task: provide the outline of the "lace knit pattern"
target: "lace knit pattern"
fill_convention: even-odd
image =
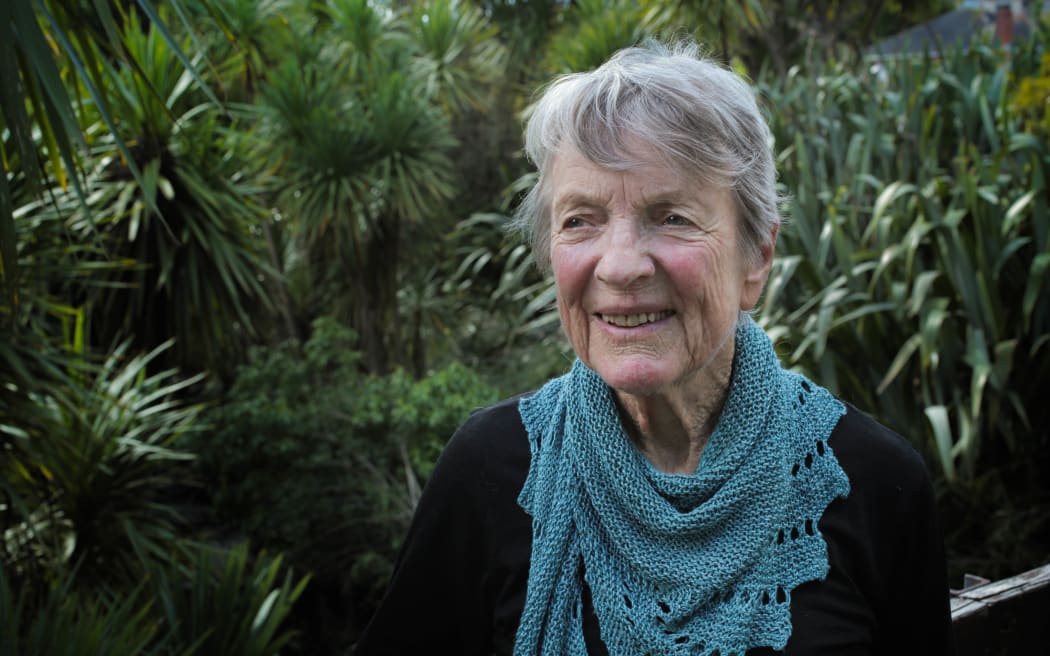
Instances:
[[[831,500],[849,493],[849,482],[826,441],[845,408],[828,391],[780,367],[768,337],[749,317],[738,325],[733,379],[722,414],[693,475],[670,475],[656,470],[633,444],[619,420],[612,392],[596,373],[577,360],[569,374],[553,380],[518,406],[533,449],[530,470],[518,502],[533,517],[533,541],[525,608],[517,632],[515,655],[586,655],[582,626],[582,575],[589,585],[603,640],[612,656],[672,655],[731,656],[761,645],[782,650],[790,635],[790,594],[800,584],[827,576],[827,546],[816,525]]]

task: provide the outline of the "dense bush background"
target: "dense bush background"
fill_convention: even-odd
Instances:
[[[0,513],[0,654],[75,654],[345,654],[379,599],[411,511],[444,442],[472,409],[529,389],[566,370],[571,355],[559,331],[551,287],[505,222],[532,174],[520,154],[520,117],[535,87],[559,72],[595,67],[616,49],[652,35],[692,34],[753,80],[772,123],[788,218],[759,316],[789,366],[797,367],[910,439],[925,455],[937,484],[954,586],[966,571],[997,579],[1050,561],[1050,416],[1040,384],[1050,377],[1049,57],[1047,24],[1008,50],[985,38],[964,49],[900,59],[865,57],[866,45],[945,10],[950,3],[822,3],[562,2],[328,0],[314,4],[225,0],[163,4],[16,0],[0,8],[0,134]]]
[[[1040,382],[1050,377],[1050,220],[1047,213],[1050,148],[1045,129],[1036,127],[1021,90],[1027,81],[1046,73],[1045,30],[1038,41],[1017,46],[1008,60],[987,44],[941,58],[889,62],[862,72],[839,63],[761,85],[772,107],[783,186],[792,199],[760,319],[780,339],[784,357],[919,445],[938,476],[955,581],[966,571],[983,571],[998,576],[1021,571],[1045,559],[1050,541],[1050,487],[1039,481],[1050,462],[1050,410],[1041,401]]]

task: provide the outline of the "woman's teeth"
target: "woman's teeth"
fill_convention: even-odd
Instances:
[[[645,313],[625,315],[600,314],[601,319],[606,322],[619,327],[636,327],[636,326],[657,321],[670,316],[674,313],[669,310],[653,313]]]

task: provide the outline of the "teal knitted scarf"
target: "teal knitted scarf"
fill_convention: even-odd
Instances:
[[[526,600],[516,639],[516,656],[586,655],[582,626],[582,577],[590,588],[604,643],[612,656],[680,654],[741,654],[755,646],[783,649],[791,633],[790,606],[792,591],[804,582],[825,578],[828,569],[827,546],[816,525],[830,501],[849,492],[849,483],[826,441],[845,409],[826,389],[781,368],[767,335],[748,317],[737,328],[733,377],[723,412],[693,475],[672,475],[657,471],[637,449],[621,425],[612,391],[595,372],[577,360],[571,371],[520,402],[519,410],[529,437],[533,459],[518,502],[533,517],[533,539]]]

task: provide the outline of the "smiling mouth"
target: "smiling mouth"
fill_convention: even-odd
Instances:
[[[614,326],[631,328],[661,320],[674,314],[673,310],[665,310],[660,312],[623,315],[608,314],[600,313],[598,316],[604,321]]]

